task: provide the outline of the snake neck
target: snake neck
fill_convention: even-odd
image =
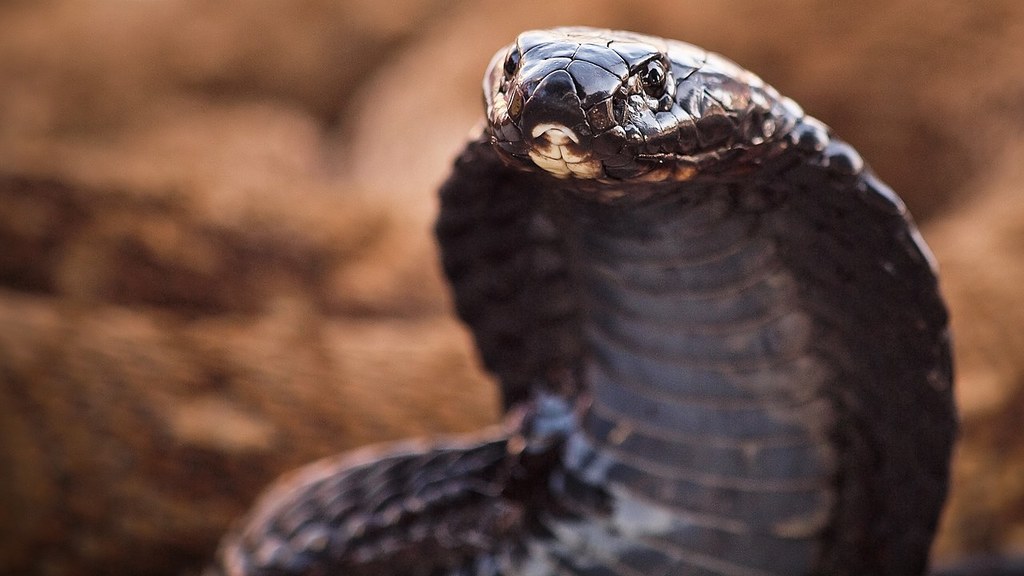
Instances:
[[[709,185],[617,205],[570,198],[564,208],[572,272],[580,299],[580,330],[585,350],[578,367],[577,423],[565,442],[564,474],[553,481],[567,501],[577,500],[582,517],[604,514],[606,525],[587,524],[596,546],[572,553],[598,565],[651,538],[671,542],[675,570],[702,569],[728,574],[762,566],[788,566],[792,573],[807,573],[817,560],[819,538],[831,516],[834,456],[827,435],[832,420],[828,402],[821,393],[829,371],[811,355],[812,319],[801,308],[795,283],[780,263],[772,233],[771,200],[735,185]]]

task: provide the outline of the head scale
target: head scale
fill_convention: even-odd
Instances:
[[[556,177],[606,181],[644,180],[649,181],[688,180],[740,155],[761,150],[791,128],[803,112],[760,79],[726,59],[688,44],[632,33],[577,27],[525,32],[494,56],[484,81],[489,133],[493,143],[511,163],[532,169],[539,167]]]

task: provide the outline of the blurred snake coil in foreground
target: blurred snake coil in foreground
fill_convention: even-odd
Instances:
[[[338,574],[355,575],[865,575],[922,575],[946,491],[950,454],[956,427],[947,318],[931,256],[900,199],[873,175],[853,149],[771,87],[727,59],[688,44],[633,33],[583,28],[525,32],[495,56],[484,78],[487,124],[465,148],[443,188],[437,234],[459,314],[473,332],[484,364],[500,381],[507,414],[505,425],[470,436],[378,446],[313,464],[279,481],[221,546],[219,571],[233,575]]]

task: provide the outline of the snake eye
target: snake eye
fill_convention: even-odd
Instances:
[[[664,65],[659,60],[653,60],[644,65],[639,74],[640,80],[645,93],[654,98],[658,98],[666,92],[665,82],[667,75]]]
[[[511,50],[506,58],[504,65],[504,70],[506,77],[510,77],[514,74],[518,67],[521,57],[519,49],[516,47]]]

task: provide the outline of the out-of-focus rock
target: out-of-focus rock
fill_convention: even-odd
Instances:
[[[991,173],[975,181],[977,200],[960,205],[924,230],[939,257],[945,293],[950,304],[958,373],[957,397],[962,419],[962,434],[954,470],[953,488],[936,551],[946,555],[964,555],[981,551],[1024,550],[1024,439],[1020,428],[1024,418],[1024,267],[1024,162],[1024,130],[998,155]]]
[[[27,134],[58,132],[106,131],[170,95],[181,94],[191,98],[238,101],[272,99],[332,122],[346,106],[349,95],[366,77],[378,73],[381,64],[446,4],[435,0],[402,0],[385,5],[371,0],[311,1],[265,0],[210,2],[203,0],[167,0],[141,3],[135,0],[44,0],[37,2],[6,2],[0,9],[0,76],[4,81],[0,110],[0,131]]]
[[[261,313],[244,316],[220,315],[188,320],[164,310],[82,305],[2,290],[0,296],[0,452],[4,469],[0,485],[5,520],[0,524],[0,567],[8,574],[67,574],[104,573],[171,574],[210,558],[219,536],[276,475],[305,463],[368,442],[480,428],[496,419],[496,396],[477,371],[465,333],[450,319],[442,317],[375,319],[326,319],[304,302],[282,297]]]

